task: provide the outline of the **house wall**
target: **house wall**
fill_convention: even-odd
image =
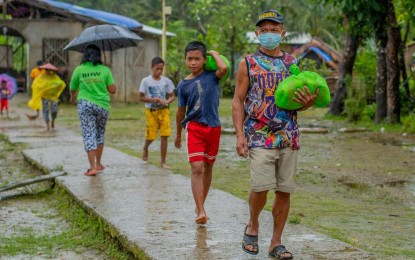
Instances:
[[[134,102],[138,102],[138,87],[142,78],[150,74],[150,66],[152,58],[159,55],[159,38],[152,35],[140,35],[144,40],[140,42],[137,47],[132,47],[113,51],[110,55],[110,64],[108,64],[112,71],[117,87],[117,93],[111,97],[113,101]],[[69,42],[82,32],[84,28],[89,27],[89,23],[84,25],[80,22],[71,22],[61,21],[54,19],[33,20],[25,19],[16,19],[12,20],[4,20],[5,26],[12,28],[20,32],[29,45],[28,62],[28,66],[26,74],[29,75],[31,69],[35,67],[37,61],[42,59],[42,43],[44,38],[51,38],[68,39]],[[67,73],[69,80],[75,67],[79,65],[82,59],[82,54],[74,51],[68,51],[69,64],[67,68]],[[28,76],[26,89],[29,90],[32,81]]]
[[[52,38],[67,39],[71,40],[82,31],[82,27],[81,23],[75,23],[52,20],[40,20],[18,19],[13,20],[4,20],[5,25],[19,31],[25,39],[29,45],[28,58],[28,67],[26,73],[28,76],[31,69],[35,67],[37,61],[42,59],[42,42],[44,38]],[[69,56],[69,64],[68,71],[72,71],[76,65],[80,55],[74,54]],[[29,76],[26,82],[27,82],[26,88],[28,89],[32,82]]]

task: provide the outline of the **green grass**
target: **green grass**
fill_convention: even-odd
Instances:
[[[399,147],[387,146],[377,142],[381,140],[373,132],[353,134],[302,135],[299,168],[296,177],[297,189],[293,194],[289,219],[289,223],[304,225],[382,257],[399,256],[405,258],[415,258],[413,242],[415,211],[408,202],[413,201],[413,196],[402,186],[391,187],[384,184],[390,181],[403,180],[405,184],[413,180],[413,155]],[[106,132],[106,145],[113,147],[133,156],[141,157],[141,151],[144,140],[145,119],[143,103],[136,104],[114,103],[112,106]],[[213,187],[230,193],[247,201],[249,189],[249,169],[247,161],[237,157],[234,151],[235,137],[222,135],[220,153],[214,167]],[[326,116],[326,109],[311,109],[299,113],[299,126],[325,126],[331,129],[343,127],[367,127],[378,133],[381,125],[347,123],[340,119]],[[173,143],[176,131],[175,116],[177,102],[171,104],[172,135],[169,139],[169,147],[167,161],[174,173],[189,176],[190,169],[185,151],[175,150]],[[61,105],[57,123],[71,128],[80,134],[75,105]],[[220,106],[221,120],[224,128],[232,127],[231,110],[231,99],[221,99]],[[159,143],[155,142],[150,146],[149,163],[159,166]],[[385,126],[387,132],[394,132],[397,136],[404,132],[403,126]],[[271,210],[273,194],[269,192],[266,210]]]
[[[116,240],[108,236],[101,222],[76,205],[72,198],[59,189],[52,191],[51,190],[35,195],[28,195],[15,199],[21,199],[38,201],[43,199],[43,203],[47,203],[58,210],[59,214],[63,221],[69,225],[57,234],[49,234],[39,235],[31,228],[27,228],[16,230],[18,234],[10,237],[2,237],[0,247],[0,255],[4,256],[29,255],[33,256],[38,255],[49,258],[58,257],[60,252],[65,251],[69,251],[76,252],[81,255],[88,250],[94,250],[109,259],[132,259],[131,255],[122,249]]]

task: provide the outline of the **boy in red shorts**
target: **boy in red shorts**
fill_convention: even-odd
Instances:
[[[7,118],[9,118],[8,107],[8,98],[10,94],[10,90],[8,89],[6,85],[7,85],[7,81],[3,80],[2,79],[0,90],[1,115],[3,115],[3,111],[4,109],[6,110],[6,114]]]
[[[226,74],[228,69],[225,61],[220,58],[218,52],[212,50],[208,53],[213,56],[218,68],[216,71],[209,72],[204,70],[204,65],[206,62],[207,52],[206,45],[198,41],[194,41],[189,43],[185,50],[185,59],[186,65],[191,73],[183,80],[177,86],[178,106],[176,117],[177,130],[175,142],[175,147],[180,149],[182,145],[181,140],[182,128],[186,129],[186,139],[188,154],[188,160],[191,166],[191,179],[192,191],[196,206],[196,218],[195,220],[197,224],[205,224],[208,219],[204,206],[205,201],[210,188],[212,176],[212,169],[218,152],[221,129],[218,112],[219,102],[219,80]]]

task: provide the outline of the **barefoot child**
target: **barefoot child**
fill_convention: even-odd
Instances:
[[[6,85],[7,85],[7,81],[6,80],[2,80],[1,82],[0,93],[1,111],[1,115],[3,115],[3,109],[4,111],[5,109],[7,118],[9,118],[8,107],[8,99],[10,94],[10,90],[8,89]]]
[[[156,139],[158,131],[160,133],[161,145],[160,149],[161,155],[160,167],[166,169],[170,169],[166,162],[167,147],[168,143],[167,140],[171,133],[169,104],[175,100],[174,89],[174,84],[170,79],[162,75],[164,68],[164,62],[159,56],[152,59],[151,69],[152,73],[141,81],[140,88],[140,95],[139,100],[145,102],[146,112],[146,126],[145,143],[143,149],[143,154],[142,159],[147,162],[148,158],[148,147]]]
[[[181,137],[182,129],[186,128],[186,140],[188,155],[188,160],[191,166],[191,183],[193,195],[196,206],[196,218],[195,220],[197,224],[205,224],[208,219],[204,206],[205,201],[210,188],[213,166],[218,152],[221,129],[218,112],[219,102],[219,80],[227,73],[228,67],[224,60],[221,59],[218,52],[212,50],[208,52],[213,56],[218,68],[216,71],[209,72],[204,70],[204,65],[206,62],[207,54],[206,45],[198,41],[194,41],[189,43],[185,50],[185,59],[186,65],[191,73],[183,80],[179,83],[177,88],[178,98],[178,108],[176,116],[177,134],[175,141],[176,148],[182,148]]]

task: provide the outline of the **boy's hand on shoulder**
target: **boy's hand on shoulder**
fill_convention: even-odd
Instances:
[[[219,52],[218,52],[214,50],[212,50],[208,51],[209,54],[213,56],[219,56]]]

